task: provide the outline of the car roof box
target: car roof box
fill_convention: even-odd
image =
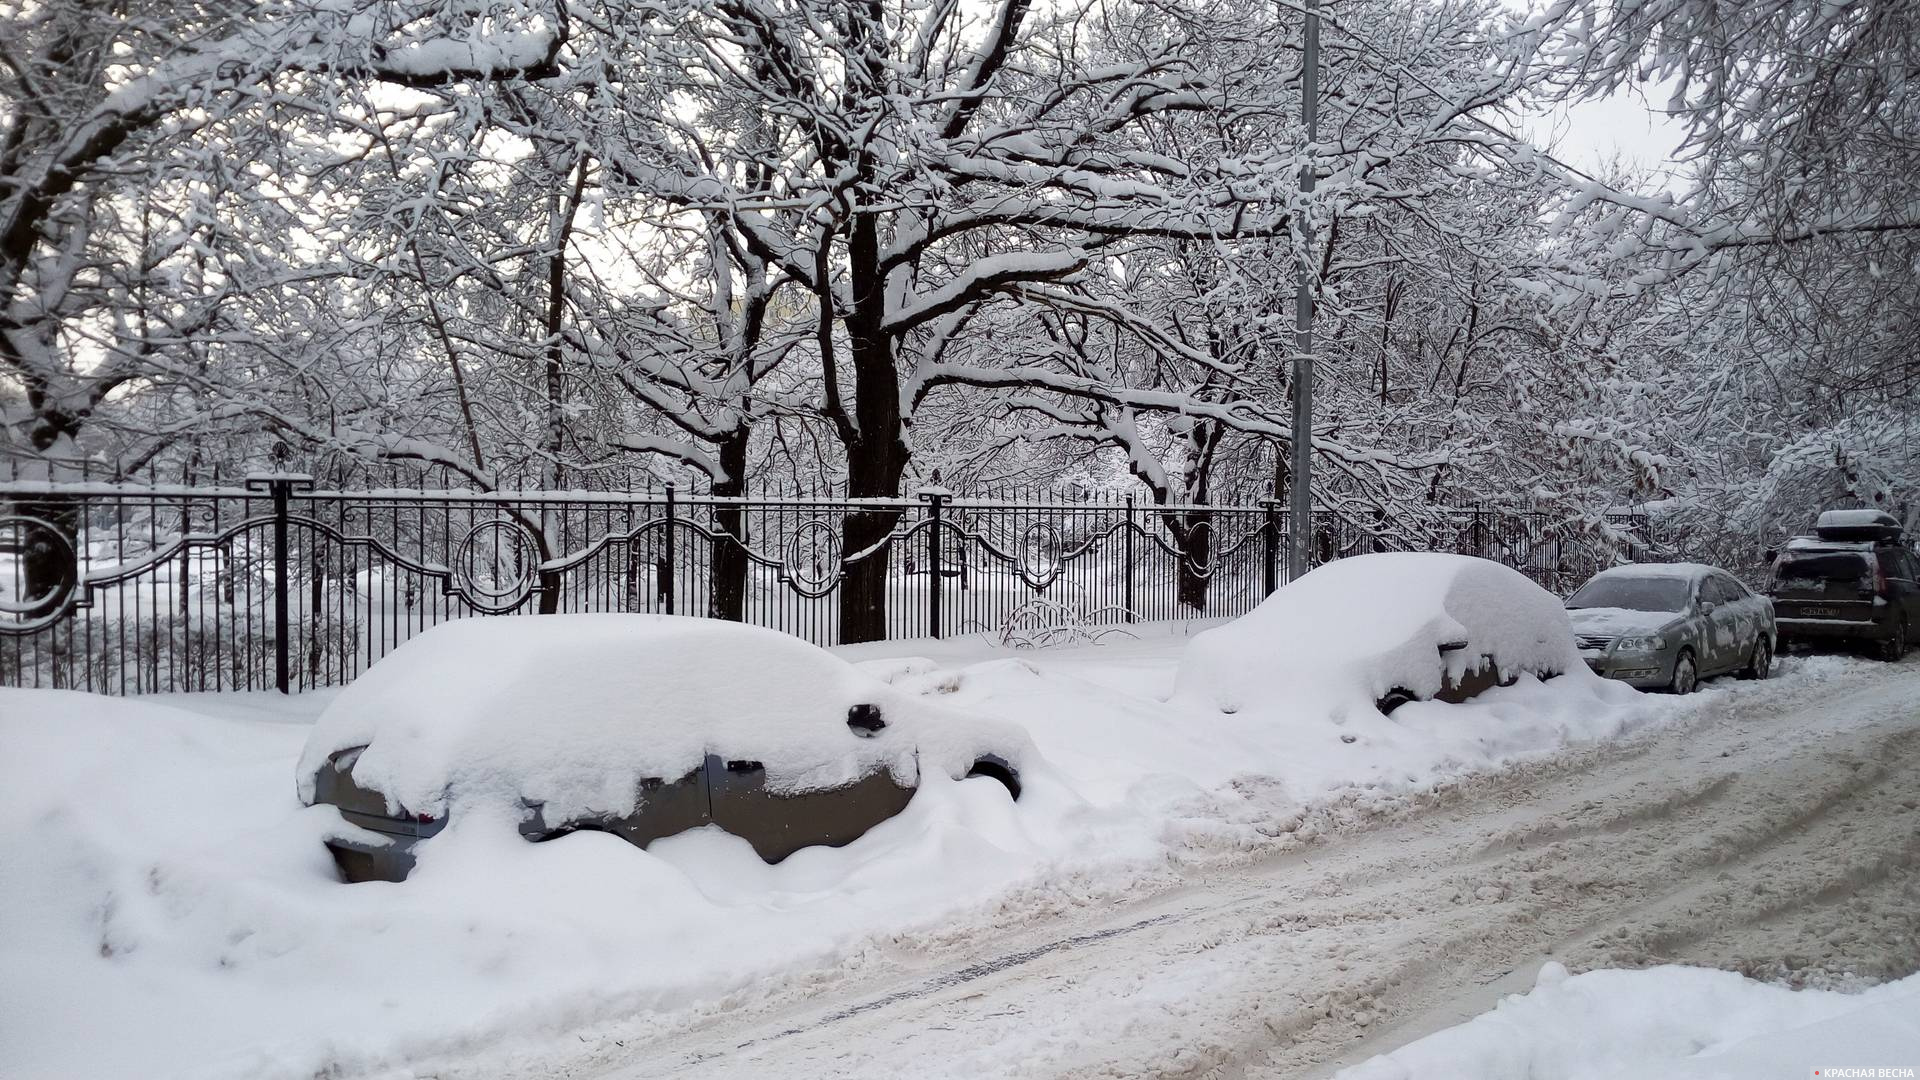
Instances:
[[[1844,540],[1849,541],[1898,539],[1902,531],[1900,523],[1891,515],[1883,511],[1867,509],[1853,510],[1830,510],[1820,514],[1815,525],[1815,535],[1824,540]]]

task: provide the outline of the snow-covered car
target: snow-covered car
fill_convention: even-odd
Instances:
[[[327,706],[307,743],[297,773],[300,798],[339,810],[326,842],[347,881],[403,880],[414,866],[418,847],[463,814],[496,814],[534,842],[586,829],[610,832],[638,846],[709,823],[747,840],[764,860],[775,863],[806,845],[845,845],[905,808],[925,774],[992,778],[1017,799],[1030,743],[1021,730],[944,707],[879,682],[828,651],[775,631],[716,620],[672,616],[599,614],[464,619],[427,630],[378,662]]]
[[[1240,619],[1197,635],[1181,660],[1175,694],[1207,700],[1227,713],[1261,704],[1310,698],[1332,710],[1371,706],[1386,714],[1413,700],[1465,701],[1496,685],[1509,685],[1525,676],[1545,680],[1582,667],[1559,599],[1514,569],[1477,557],[1436,553],[1383,553],[1349,557],[1325,564],[1280,589]]]
[[[1566,601],[1582,660],[1597,673],[1642,689],[1662,689],[1684,694],[1696,689],[1702,678],[1736,671],[1742,678],[1765,678],[1769,674],[1777,640],[1772,603],[1725,572],[1707,565],[1692,563],[1652,563],[1617,566],[1598,573]]]
[[[1813,536],[1792,537],[1774,561],[1768,591],[1778,612],[1780,636],[1790,642],[1847,642],[1872,644],[1883,660],[1900,660],[1920,628],[1920,562],[1902,541],[1899,521],[1884,512],[1869,510],[1825,511],[1817,520]]]

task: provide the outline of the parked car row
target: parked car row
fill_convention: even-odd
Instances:
[[[327,708],[306,748],[299,774],[302,801],[330,806],[340,817],[326,839],[345,880],[402,880],[413,870],[418,850],[458,813],[500,811],[534,842],[585,830],[609,832],[637,846],[706,825],[739,837],[769,863],[815,845],[842,846],[905,809],[924,778],[987,779],[1018,800],[1030,745],[1023,732],[893,689],[826,651],[770,630],[707,619],[576,614],[528,620],[463,620],[427,631],[375,665]],[[1370,554],[1330,562],[1274,594],[1249,615],[1195,637],[1182,660],[1175,695],[1229,712],[1282,701],[1336,715],[1357,708],[1389,714],[1417,700],[1458,703],[1525,678],[1546,682],[1578,670],[1643,689],[1688,693],[1716,674],[1764,680],[1786,641],[1867,641],[1887,660],[1899,660],[1920,621],[1920,561],[1902,544],[1898,522],[1875,511],[1823,513],[1812,535],[1794,538],[1777,557],[1765,596],[1721,569],[1697,563],[1630,564],[1599,572],[1563,603],[1517,570],[1482,559],[1446,554]]]
[[[1905,546],[1898,521],[1882,511],[1842,510],[1821,513],[1811,535],[1793,537],[1773,560],[1766,595],[1757,594],[1724,570],[1694,563],[1636,564],[1602,570],[1566,602],[1582,657],[1596,673],[1642,688],[1688,693],[1705,677],[1732,672],[1746,678],[1766,678],[1778,649],[1797,644],[1864,644],[1889,661],[1903,657],[1920,622],[1920,558]]]

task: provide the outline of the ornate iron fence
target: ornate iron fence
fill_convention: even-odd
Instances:
[[[458,617],[547,612],[661,612],[727,618],[772,627],[825,645],[855,638],[941,636],[995,630],[1030,615],[1034,604],[1086,625],[1239,615],[1282,583],[1288,521],[1279,506],[1162,506],[1123,501],[986,500],[930,490],[913,499],[878,500],[577,491],[325,490],[299,474],[261,474],[238,486],[0,482],[0,685],[65,687],[113,693],[310,688],[344,683],[421,629]],[[1481,508],[1449,512],[1453,530],[1435,546],[1499,559],[1562,591],[1611,557],[1584,530],[1542,514]],[[1375,529],[1330,515],[1315,515],[1316,549],[1321,560],[1391,547]],[[889,522],[885,538],[863,550],[843,549],[844,524],[856,514]],[[856,596],[843,585],[863,566],[885,589]],[[1614,527],[1644,533],[1645,521],[1622,519]]]

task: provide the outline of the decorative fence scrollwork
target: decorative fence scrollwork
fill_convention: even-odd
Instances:
[[[0,595],[0,616],[10,617],[17,632],[29,632],[51,624],[65,614],[73,600],[78,580],[78,557],[71,540],[53,523],[35,516],[16,514],[0,518],[0,556],[10,556],[19,568],[16,587]]]
[[[343,684],[417,632],[450,619],[554,612],[639,611],[739,619],[832,645],[843,640],[852,570],[883,574],[884,596],[865,590],[859,625],[890,638],[986,632],[996,640],[1040,611],[1096,613],[1103,624],[1238,615],[1279,587],[1287,537],[1285,512],[1275,505],[1171,508],[1124,501],[978,500],[932,491],[915,500],[720,498],[677,493],[318,489],[304,476],[261,476],[242,486],[0,483],[0,685],[71,687],[116,693],[310,687]],[[1438,545],[1509,561],[1554,588],[1569,588],[1603,559],[1543,515],[1471,511],[1439,534]],[[1332,516],[1314,522],[1328,557],[1392,547],[1379,533]],[[864,547],[848,550],[846,529],[862,521]],[[1612,522],[1642,537],[1645,522]]]
[[[1043,592],[1059,577],[1062,567],[1062,545],[1059,531],[1051,522],[1042,520],[1029,524],[1021,535],[1018,551],[1017,570],[1022,579],[1034,590]]]
[[[504,614],[524,604],[536,586],[540,559],[538,538],[524,523],[506,518],[497,518],[481,522],[470,529],[458,547],[453,576],[459,590],[476,610],[488,614]]]
[[[843,549],[839,534],[829,522],[818,517],[803,522],[789,537],[779,563],[781,579],[797,593],[810,599],[823,597],[834,590],[843,577]]]

